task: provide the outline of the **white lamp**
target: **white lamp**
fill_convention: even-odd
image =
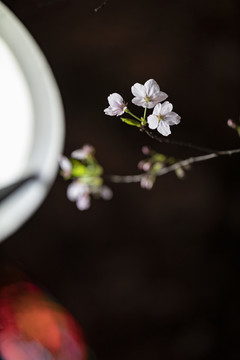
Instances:
[[[63,149],[64,139],[64,119],[62,102],[54,77],[46,60],[33,38],[22,24],[10,10],[0,1],[0,192],[15,183],[19,183],[23,179],[28,177],[32,179],[19,186],[0,202],[0,241],[12,234],[31,216],[44,200],[56,176],[58,169],[58,161]]]

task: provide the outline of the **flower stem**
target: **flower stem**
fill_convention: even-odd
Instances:
[[[147,108],[145,106],[144,113],[144,120],[146,120],[146,118]]]
[[[136,119],[141,122],[141,119],[133,114],[127,107],[125,110],[125,112],[129,114]]]

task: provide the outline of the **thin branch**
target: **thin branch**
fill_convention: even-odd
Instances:
[[[95,8],[94,11],[97,12],[100,10],[107,4],[108,0],[105,0],[102,4]]]
[[[145,133],[151,138],[159,142],[160,143],[165,143],[175,145],[192,149],[200,151],[206,153],[218,153],[215,150],[207,148],[192,144],[193,143],[186,143],[181,141],[169,140],[169,139],[158,135],[157,133],[150,130],[146,127],[141,127],[140,131],[141,131]]]
[[[228,150],[218,151],[205,155],[198,156],[185,159],[168,166],[162,168],[156,175],[157,176],[162,176],[169,173],[177,170],[177,169],[186,167],[194,163],[206,161],[215,158],[222,156],[229,156],[240,153],[240,149],[234,149],[232,150]],[[120,176],[122,175],[112,175],[108,176],[108,178],[111,182],[116,183],[133,183],[140,182],[143,177],[148,173],[141,173],[143,174]]]

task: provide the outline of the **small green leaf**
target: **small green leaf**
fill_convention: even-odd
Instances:
[[[156,153],[153,157],[154,161],[163,162],[166,160],[166,156],[164,154]]]
[[[126,118],[121,118],[122,121],[127,124],[132,126],[141,127],[141,125],[137,120]]]
[[[77,177],[78,177],[82,176],[86,174],[86,166],[79,162],[78,160],[72,159],[72,176]]]
[[[89,165],[88,165],[86,169],[87,175],[90,176],[95,176],[102,175],[103,171],[103,168],[101,166],[96,163],[93,164]]]

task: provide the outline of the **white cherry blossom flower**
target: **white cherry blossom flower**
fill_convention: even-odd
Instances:
[[[158,103],[165,100],[168,96],[167,94],[161,91],[159,86],[155,80],[151,79],[147,81],[146,81],[144,85],[137,83],[134,84],[131,89],[132,93],[135,97],[131,100],[135,105],[144,107],[145,108],[152,108]]]
[[[108,96],[109,107],[105,109],[104,110],[105,114],[111,116],[118,116],[122,115],[127,107],[126,104],[123,99],[122,96],[117,93],[113,93]]]
[[[157,129],[159,133],[160,133],[165,136],[167,136],[171,133],[170,126],[179,124],[181,119],[179,115],[176,113],[172,111],[173,107],[173,106],[170,102],[166,101],[162,104],[160,103],[155,106],[152,115],[149,115],[147,119],[148,125],[150,129]]]
[[[77,180],[75,180],[68,186],[67,191],[67,198],[71,201],[76,202],[76,204],[79,210],[87,210],[90,206],[90,200],[89,187],[85,184]]]

